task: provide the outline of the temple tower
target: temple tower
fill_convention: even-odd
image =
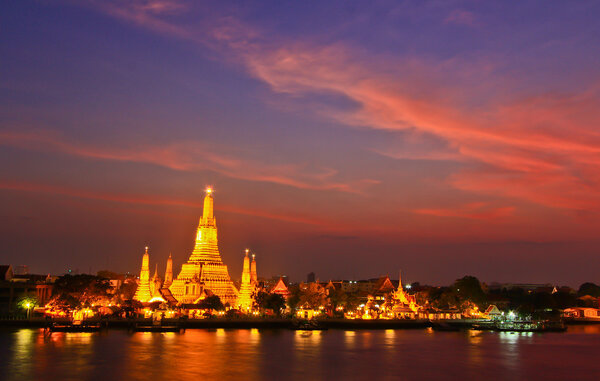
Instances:
[[[218,247],[216,220],[213,213],[213,202],[212,189],[208,188],[205,195],[203,213],[200,219],[196,235],[195,247],[188,260],[182,267],[181,271],[169,288],[174,297],[181,303],[195,303],[206,290],[210,291],[219,297],[223,303],[236,304],[238,292],[229,276],[227,267],[222,261]]]
[[[253,304],[252,296],[254,288],[251,282],[250,261],[248,255],[249,250],[246,248],[243,266],[242,278],[237,304],[241,310],[247,311],[251,309]]]
[[[145,247],[145,252],[143,256],[142,265],[140,273],[140,280],[136,292],[134,296],[134,300],[137,300],[143,303],[148,302],[152,298],[152,294],[149,279],[149,260],[148,247]]]
[[[255,254],[252,254],[252,259],[250,269],[250,280],[251,284],[255,286],[258,284],[257,269],[256,265]]]
[[[158,264],[156,264],[155,267],[155,272],[153,276],[150,281],[150,286],[152,298],[159,297],[161,297],[160,291],[162,284],[162,280],[158,275]]]
[[[172,260],[172,257],[171,252],[168,258],[166,266],[165,277],[163,285],[163,288],[169,288],[173,282]]]

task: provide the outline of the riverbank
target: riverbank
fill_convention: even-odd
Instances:
[[[249,329],[253,328],[276,329],[292,329],[295,320],[289,319],[238,319],[212,318],[214,319],[164,319],[163,324],[167,326],[170,325],[178,325],[182,328],[189,329]],[[324,328],[331,329],[347,329],[351,330],[370,329],[417,329],[430,327],[431,323],[427,320],[359,320],[337,319],[325,319],[320,321],[320,325]],[[92,319],[85,322],[92,323],[100,323],[105,327],[111,329],[128,329],[136,325],[152,325],[151,319]],[[24,320],[0,320],[0,327],[41,328],[47,327],[50,321],[43,319],[34,319]],[[55,320],[56,323],[67,323],[68,321]]]

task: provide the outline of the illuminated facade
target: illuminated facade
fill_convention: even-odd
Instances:
[[[248,311],[252,308],[253,304],[253,300],[254,286],[251,281],[250,260],[248,256],[248,249],[246,249],[243,265],[242,279],[237,302],[237,306],[243,311]]]
[[[415,318],[420,308],[416,303],[416,299],[414,295],[409,295],[404,289],[402,282],[402,277],[400,271],[399,278],[399,282],[397,290],[392,293],[392,299],[393,303],[392,312],[396,318]]]
[[[164,282],[162,287],[164,288],[168,288],[172,285],[173,281],[172,261],[172,257],[170,253],[167,261],[165,275]]]
[[[252,254],[252,259],[250,267],[250,281],[252,285],[257,286],[258,284],[257,267],[256,265],[255,254]]]
[[[283,277],[280,277],[280,278],[276,284],[270,291],[270,293],[274,294],[278,294],[284,297],[284,298],[288,298],[291,294],[287,286],[283,280]]]
[[[158,266],[156,263],[155,272],[153,276],[150,281],[150,286],[151,294],[153,299],[161,296],[160,290],[162,286],[162,280],[158,275]]]
[[[208,290],[219,297],[224,304],[235,305],[238,297],[238,292],[229,276],[227,267],[222,261],[218,247],[216,219],[213,214],[213,198],[211,189],[209,188],[205,197],[203,213],[198,226],[194,250],[186,263],[182,265],[180,273],[169,288],[173,296],[181,303],[194,303],[198,301],[204,289]]]
[[[140,280],[135,294],[133,299],[144,303],[148,302],[152,297],[152,292],[149,279],[149,260],[148,247],[146,247],[145,252],[143,256],[142,265],[140,273]]]

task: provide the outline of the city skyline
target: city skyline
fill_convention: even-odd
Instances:
[[[262,274],[285,274],[298,281],[313,271],[323,280],[372,278],[402,270],[405,280],[441,285],[470,274],[484,281],[554,283],[574,286],[597,279],[599,241],[600,94],[598,4],[525,1],[517,5],[468,2],[382,2],[279,5],[275,2],[203,4],[176,0],[110,1],[72,2],[25,1],[0,5],[4,38],[0,40],[0,55],[11,58],[2,64],[0,79],[0,241],[4,263],[28,265],[34,273],[59,273],[71,268],[137,272],[144,246],[149,246],[153,262],[164,263],[171,252],[177,269],[192,252],[205,187],[214,186],[221,254],[234,279],[240,277],[245,247],[256,253]]]

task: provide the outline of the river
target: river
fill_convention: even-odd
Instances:
[[[130,333],[116,329],[99,333],[53,333],[49,335],[38,329],[0,329],[0,378],[8,380],[208,380],[393,380],[461,379],[476,380],[583,380],[600,378],[600,326],[572,326],[566,333],[500,333],[475,331],[453,332],[435,332],[430,329],[410,330],[371,330],[351,331],[337,330],[306,332],[286,330],[223,330],[188,329],[185,333]]]

